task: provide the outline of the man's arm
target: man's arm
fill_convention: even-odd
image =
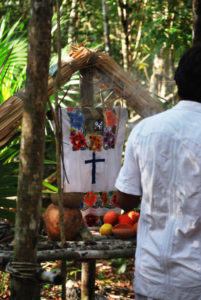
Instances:
[[[127,212],[139,206],[141,200],[141,196],[140,196],[129,194],[124,193],[118,190],[117,193],[117,202],[124,211]]]

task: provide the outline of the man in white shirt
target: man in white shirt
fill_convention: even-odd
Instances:
[[[182,56],[175,74],[175,80],[178,88],[179,102],[171,109],[143,120],[131,131],[127,144],[124,164],[115,183],[118,190],[118,202],[125,211],[131,210],[141,202],[141,213],[138,226],[134,287],[136,300],[201,300],[201,48],[195,47],[189,50]]]

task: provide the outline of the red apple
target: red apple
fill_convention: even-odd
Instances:
[[[127,214],[130,218],[132,220],[133,224],[137,222],[139,218],[140,215],[139,212],[131,211],[130,210]]]

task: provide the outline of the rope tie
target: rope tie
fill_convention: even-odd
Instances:
[[[36,273],[42,268],[39,266],[41,265],[28,262],[9,262],[6,267],[6,269],[5,271],[11,274],[11,276],[20,278],[24,279],[28,279],[37,281]]]

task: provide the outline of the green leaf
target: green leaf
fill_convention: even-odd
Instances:
[[[0,218],[6,219],[10,221],[15,222],[15,217],[16,213],[8,210],[0,209]]]
[[[54,161],[45,159],[44,162],[44,164],[50,164],[53,165],[51,164],[56,165],[56,162]]]
[[[58,188],[48,183],[44,180],[42,182],[43,186],[44,186],[49,189],[53,192],[58,192]]]
[[[10,164],[1,165],[0,168],[0,173],[2,177],[8,175],[15,174],[18,170],[18,164],[14,163],[8,163]]]
[[[121,274],[125,273],[125,272],[127,268],[127,264],[125,261],[117,270],[117,274]]]
[[[4,198],[0,198],[0,207],[15,208],[16,208],[16,200],[13,200]]]
[[[1,180],[1,186],[4,186],[4,187],[7,186],[5,187],[16,185],[17,187],[18,177],[13,175],[14,176],[10,175],[12,176],[1,177],[0,182]],[[1,190],[1,187],[0,188]]]
[[[10,187],[8,188],[0,187],[0,197],[6,197],[4,196],[9,197],[11,197],[16,196],[17,192],[17,188]]]

